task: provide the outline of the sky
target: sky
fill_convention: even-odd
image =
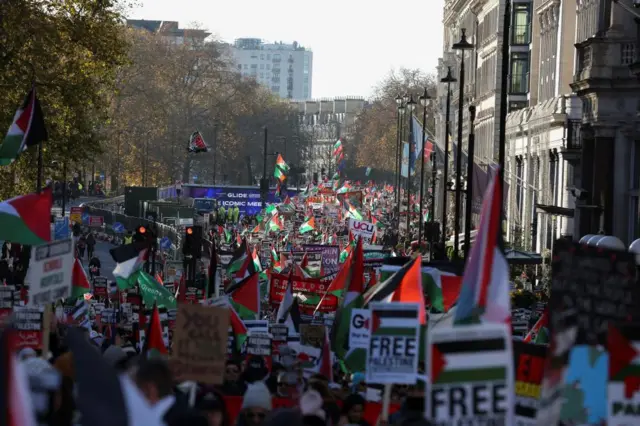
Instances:
[[[260,38],[266,41],[297,42],[313,51],[312,97],[359,96],[370,97],[376,85],[393,69],[406,68],[419,68],[426,72],[434,73],[442,50],[442,20],[444,0],[398,0],[391,2],[356,0],[326,0],[307,3],[297,0],[246,0],[242,1],[200,0],[139,0],[127,16],[134,19],[178,21],[181,28],[188,28],[195,22],[224,41],[231,42],[237,38]]]

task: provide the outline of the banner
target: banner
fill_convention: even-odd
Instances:
[[[241,214],[250,215],[258,215],[262,209],[262,202],[260,188],[256,187],[226,186],[186,186],[189,192],[188,196],[192,198],[209,198],[216,199],[219,207],[224,207],[226,211],[230,207],[238,207]],[[270,189],[267,197],[266,202],[271,204],[280,202],[279,198],[275,196],[275,189]],[[293,198],[298,192],[294,190],[283,191],[282,197],[288,195]]]
[[[370,328],[370,337],[366,362],[366,382],[381,384],[415,384],[418,377],[419,339],[419,305],[415,304],[391,302],[375,302],[370,304],[371,315]]]
[[[430,378],[425,395],[428,411],[427,419],[435,424],[477,424],[514,425],[513,382],[513,355],[509,331],[506,325],[496,324],[483,324],[454,327],[429,329],[426,343],[427,347],[427,369]]]
[[[271,337],[267,334],[253,334],[247,337],[247,355],[267,356],[271,356],[272,342]]]
[[[332,281],[324,281],[318,278],[311,278],[293,277],[293,292],[311,293],[315,296],[321,296],[325,294],[331,282]],[[282,301],[289,282],[289,274],[279,274],[271,273],[269,301],[273,304],[277,305]],[[331,312],[337,309],[338,298],[333,295],[326,295],[319,310],[321,312]]]
[[[622,426],[634,424],[638,424],[640,420],[640,413],[638,409],[640,401],[640,378],[638,374],[640,363],[640,327],[637,323],[633,325],[622,325],[617,327],[610,324],[608,345],[609,359],[609,379],[607,387],[607,409],[608,413],[607,426]]]
[[[355,237],[361,236],[363,244],[371,244],[376,232],[376,227],[373,223],[364,221],[356,220],[350,217],[349,222],[349,229]]]

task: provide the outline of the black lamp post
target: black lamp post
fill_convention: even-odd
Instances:
[[[424,192],[425,159],[425,151],[426,147],[425,144],[427,107],[431,104],[431,99],[428,94],[427,88],[425,87],[423,95],[421,95],[419,99],[420,103],[423,107],[422,136],[421,168],[420,185],[420,205],[418,237],[418,246],[421,247],[423,230],[423,223],[422,217]],[[431,170],[435,170],[435,161],[432,165],[433,169]],[[432,204],[431,209],[433,210],[433,206]],[[431,213],[433,217],[433,211]]]
[[[467,176],[466,201],[465,210],[465,234],[464,238],[465,256],[465,260],[468,259],[471,246],[470,242],[472,225],[471,221],[473,198],[473,174],[474,158],[475,140],[474,125],[476,112],[476,108],[474,105],[470,105],[468,109],[469,113],[470,129],[468,139],[468,153]]]
[[[447,187],[448,181],[449,151],[450,121],[451,91],[451,84],[456,82],[457,80],[452,76],[451,67],[448,67],[447,75],[440,80],[447,85],[446,107],[445,124],[445,148],[444,157],[443,180],[442,217],[442,225],[441,242],[443,253],[445,248],[446,240],[447,218],[447,205],[448,191]]]
[[[398,107],[399,113],[400,128],[399,132],[398,149],[398,165],[397,182],[396,186],[397,190],[396,198],[397,220],[397,229],[399,234],[400,215],[401,207],[401,186],[402,156],[402,141],[404,130],[403,121],[405,108],[405,104],[404,99]]]
[[[461,192],[462,156],[462,139],[463,127],[462,129],[464,95],[465,63],[465,51],[473,49],[473,45],[466,40],[466,28],[461,29],[461,40],[452,46],[452,50],[459,50],[461,54],[460,72],[459,81],[458,112],[458,143],[456,155],[456,173],[455,192],[456,202],[455,207],[454,240],[454,259],[458,258],[461,211],[461,200],[462,196]]]
[[[400,174],[400,163],[401,153],[400,149],[401,141],[401,115],[402,97],[398,96],[395,99],[397,107],[397,131],[395,161],[395,182],[394,187],[395,193],[395,197],[396,201],[399,193],[398,178]]]
[[[408,151],[407,178],[407,192],[406,196],[407,202],[407,206],[406,215],[407,213],[406,228],[407,236],[410,240],[411,236],[410,229],[411,215],[410,208],[411,204],[410,200],[411,194],[411,158],[413,153],[411,147],[411,142],[413,139],[413,112],[415,108],[416,104],[411,95],[409,100],[406,105],[407,109],[407,114],[409,123],[408,146]]]
[[[431,224],[430,228],[433,236],[435,234],[434,231],[435,214],[434,216],[435,208],[436,180],[437,180],[436,159],[436,153],[433,149],[430,155],[431,155],[432,170],[431,177],[431,186],[430,209],[430,220]],[[434,252],[434,246],[436,242],[432,238],[430,242],[430,260],[434,260],[433,254]]]

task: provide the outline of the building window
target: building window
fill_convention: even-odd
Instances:
[[[265,55],[264,54],[260,54],[260,59],[263,60],[264,60]]]
[[[260,64],[260,69],[264,69],[265,68],[265,64]]]
[[[238,64],[238,66],[237,66],[240,71],[242,68],[242,64]]]
[[[528,106],[528,102],[526,101],[513,101],[509,102],[509,112],[511,112],[525,108]]]
[[[243,68],[244,66],[244,69],[248,69],[248,64],[244,64]]]
[[[271,69],[271,64],[266,64],[266,69],[269,70]]]
[[[530,43],[531,33],[531,13],[530,4],[514,3],[513,19],[512,45],[527,45]]]
[[[631,43],[626,43],[621,46],[621,59],[622,65],[629,65],[635,62],[636,57],[635,52],[635,44]]]
[[[512,94],[528,94],[529,63],[529,53],[512,53],[511,58],[510,92]]]

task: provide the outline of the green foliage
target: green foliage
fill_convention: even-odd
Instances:
[[[39,0],[23,1],[0,1],[0,85],[3,94],[0,98],[0,133],[4,136],[18,107],[34,81],[37,85],[37,92],[41,102],[49,135],[44,152],[44,164],[66,160],[70,170],[95,157],[104,147],[98,131],[107,119],[107,94],[112,92],[116,71],[126,60],[127,43],[124,37],[122,22],[122,4],[107,0]],[[0,198],[5,198],[34,190],[36,177],[36,153],[25,153],[12,165],[0,169]],[[45,169],[45,177],[51,173]]]

